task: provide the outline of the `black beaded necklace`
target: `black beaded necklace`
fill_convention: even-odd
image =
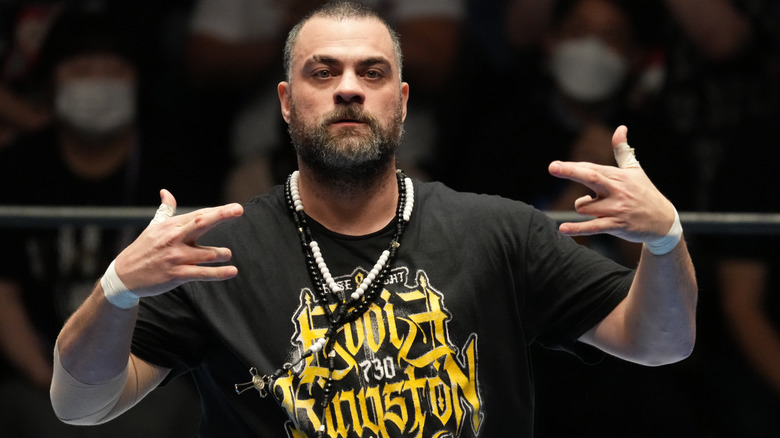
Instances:
[[[252,367],[249,371],[252,377],[252,381],[235,385],[236,392],[240,394],[252,388],[257,389],[261,397],[265,397],[274,381],[286,374],[308,357],[322,352],[328,363],[328,376],[323,389],[324,398],[320,406],[320,426],[317,432],[317,437],[324,437],[326,430],[325,412],[331,398],[335,365],[334,334],[343,326],[361,317],[380,293],[388,273],[400,246],[400,239],[410,218],[414,203],[413,183],[400,169],[396,172],[399,193],[396,211],[396,228],[388,249],[384,251],[371,271],[351,295],[340,297],[335,294],[342,289],[332,278],[323,258],[318,244],[313,238],[299,195],[297,185],[298,171],[289,176],[285,185],[285,198],[297,228],[309,275],[314,287],[315,297],[315,305],[320,306],[325,314],[329,325],[325,335],[311,346],[293,363],[286,363],[272,374],[260,376],[256,368]],[[331,312],[331,305],[336,306]]]

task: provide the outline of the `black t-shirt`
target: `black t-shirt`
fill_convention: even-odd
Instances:
[[[336,333],[336,372],[328,425],[329,433],[341,436],[532,436],[533,427],[533,386],[528,347],[535,341],[553,348],[577,349],[576,339],[606,316],[626,295],[634,272],[602,257],[559,233],[553,221],[524,203],[493,196],[458,193],[440,184],[415,182],[415,208],[383,291],[363,316]],[[272,397],[260,398],[255,390],[238,396],[232,386],[250,380],[249,367],[256,367],[261,375],[270,374],[299,355],[326,331],[322,311],[316,307],[299,239],[280,186],[246,204],[244,216],[214,229],[203,238],[201,243],[230,247],[239,275],[227,281],[190,283],[164,295],[143,299],[133,342],[133,353],[153,363],[173,369],[172,375],[192,371],[201,393],[204,412],[201,436],[279,436],[286,428],[289,436],[313,435],[319,424],[318,408],[311,409],[321,397],[328,366],[322,356],[310,357],[290,375],[277,379]],[[390,242],[395,226],[361,238],[337,235],[313,223],[313,234],[334,277],[351,292]]]

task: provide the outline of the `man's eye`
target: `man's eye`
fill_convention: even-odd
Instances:
[[[330,71],[326,70],[320,70],[316,72],[315,71],[314,75],[316,78],[325,79],[331,77],[331,75]]]
[[[378,79],[382,77],[383,76],[381,72],[376,70],[368,70],[365,74],[366,77],[370,79]]]

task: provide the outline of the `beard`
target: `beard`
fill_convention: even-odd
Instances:
[[[318,123],[308,124],[301,119],[295,105],[291,101],[290,118],[288,129],[295,150],[302,164],[306,165],[321,183],[343,190],[352,192],[360,189],[375,181],[392,165],[403,134],[403,120],[401,100],[399,99],[393,117],[386,126],[381,124],[378,119],[368,114],[358,104],[343,104],[323,116]],[[333,123],[342,120],[358,121],[364,125],[353,127],[342,127],[331,133],[330,127]]]

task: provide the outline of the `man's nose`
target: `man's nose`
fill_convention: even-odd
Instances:
[[[364,102],[365,98],[364,90],[360,81],[360,77],[355,72],[345,72],[340,77],[340,79],[334,92],[334,100],[336,104],[351,103],[357,103],[361,104]]]

